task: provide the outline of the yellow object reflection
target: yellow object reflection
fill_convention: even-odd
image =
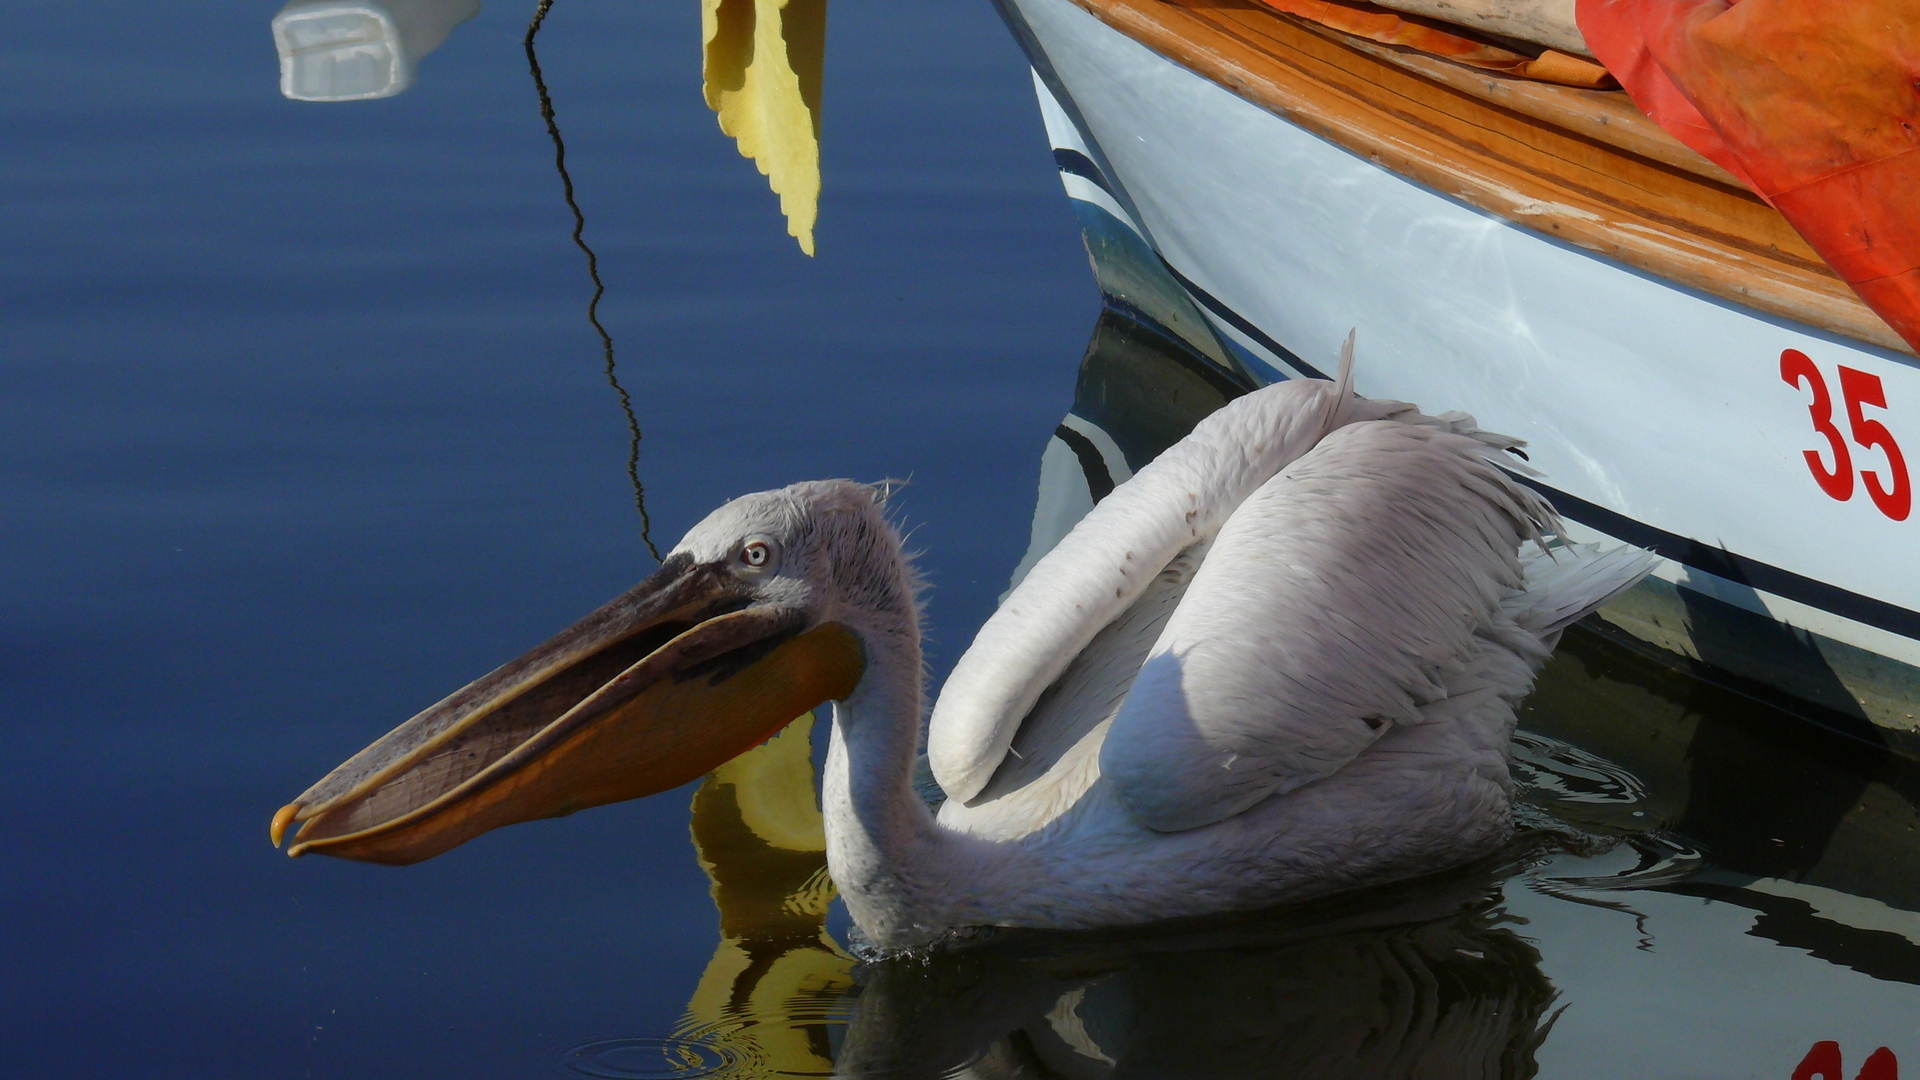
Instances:
[[[824,931],[827,908],[835,894],[826,869],[824,832],[816,799],[811,753],[812,713],[801,716],[775,738],[714,771],[693,798],[691,831],[698,858],[709,876],[720,917],[721,940],[688,1005],[680,1036],[725,1043],[763,1075],[827,1075],[833,1071],[827,1032],[837,1004],[851,985],[851,961]]]
[[[1515,869],[1514,854],[1446,875],[1254,915],[1141,935],[1027,935],[1018,948],[981,947],[869,964],[854,994],[853,961],[825,934],[825,916],[835,892],[826,872],[824,831],[816,800],[809,716],[711,774],[693,798],[691,832],[720,915],[720,940],[671,1043],[709,1048],[725,1060],[719,1075],[1114,1079],[1125,1075],[1241,1077],[1531,1076],[1556,995],[1535,947],[1505,925],[1500,886]]]
[[[753,159],[779,198],[792,235],[807,255],[814,255],[814,233],[821,182],[819,148],[821,95],[826,11],[826,0],[703,0],[705,101],[717,113],[722,130],[735,139],[742,155]]]

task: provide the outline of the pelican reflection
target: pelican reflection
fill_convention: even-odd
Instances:
[[[1112,1076],[1529,1077],[1556,997],[1533,946],[1503,923],[1500,883],[1514,868],[1510,860],[1325,903],[1233,920],[1121,935],[1011,934],[964,949],[857,965],[826,932],[833,887],[825,872],[824,839],[816,797],[808,714],[768,743],[714,772],[693,797],[691,832],[720,914],[721,937],[671,1045],[711,1046],[724,1075],[882,1077],[1102,1078]]]
[[[1339,914],[1327,906],[1224,926],[1104,943],[1082,940],[1006,942],[928,962],[893,960],[860,970],[861,985],[836,1068],[844,1076],[1015,1078],[1196,1077],[1481,1078],[1533,1076],[1535,1051],[1545,1035],[1556,992],[1541,971],[1539,952],[1502,923],[1497,890],[1484,875],[1471,875],[1400,898],[1346,899]]]

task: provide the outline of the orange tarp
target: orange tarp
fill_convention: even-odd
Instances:
[[[1906,0],[1578,0],[1577,21],[1589,46],[1646,114],[1676,137],[1726,169],[1777,208],[1852,288],[1910,344],[1920,350],[1920,2]]]
[[[1402,46],[1478,68],[1555,83],[1588,88],[1613,85],[1606,69],[1589,61],[1550,49],[1535,57],[1490,44],[1369,3],[1343,2],[1336,0],[1260,0],[1267,6],[1349,34],[1386,44]]]

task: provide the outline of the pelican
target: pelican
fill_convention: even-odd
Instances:
[[[833,703],[821,803],[830,875],[873,951],[912,950],[989,927],[1095,928],[1266,907],[1433,872],[1489,854],[1511,835],[1508,747],[1517,707],[1565,626],[1645,576],[1649,553],[1547,542],[1561,530],[1553,509],[1514,477],[1516,440],[1478,430],[1472,417],[1352,394],[1350,337],[1336,380],[1284,381],[1230,402],[1100,502],[1008,595],[959,662],[926,716],[917,575],[888,509],[888,489],[844,480],[808,482],[730,500],[687,533],[652,576],[541,646],[456,692],[360,752],[274,816],[273,841],[300,822],[289,855],[317,852],[388,864],[421,861],[499,826],[664,791],[711,772],[822,703]],[[935,810],[915,787],[924,720],[926,763],[945,796]]]

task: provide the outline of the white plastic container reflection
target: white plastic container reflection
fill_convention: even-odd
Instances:
[[[442,44],[453,27],[474,16],[480,8],[480,0],[292,0],[272,19],[272,30],[280,62],[281,91],[286,98],[308,101],[343,101],[382,98],[400,93],[410,87],[418,61]]]

